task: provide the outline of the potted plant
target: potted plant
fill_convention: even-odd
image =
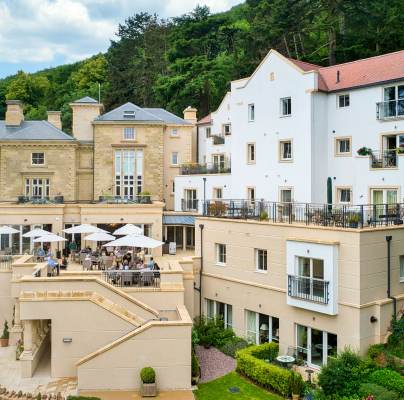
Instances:
[[[361,156],[367,156],[372,154],[372,149],[364,146],[362,147],[357,150],[357,154]]]
[[[292,399],[295,400],[299,400],[300,397],[303,392],[304,388],[304,383],[302,377],[297,373],[293,371],[291,371],[290,382],[290,390],[292,394]]]
[[[9,332],[8,325],[7,321],[5,321],[2,335],[0,339],[0,346],[3,347],[7,347],[9,344]]]
[[[145,192],[140,192],[139,195],[140,201],[138,201],[142,204],[150,204],[151,202],[151,193],[147,191],[143,191]]]
[[[24,350],[23,342],[20,338],[17,342],[16,347],[16,358],[17,362],[19,360],[21,355]]]
[[[358,214],[350,214],[348,218],[348,223],[350,228],[358,228],[359,221],[360,219]]]
[[[261,212],[259,216],[260,221],[268,220],[268,212],[264,210],[262,211]]]
[[[145,367],[140,371],[141,383],[141,395],[144,397],[153,397],[157,396],[157,388],[155,380],[155,372],[153,368],[151,367]]]

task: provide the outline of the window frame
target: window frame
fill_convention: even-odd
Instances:
[[[30,198],[41,199],[50,199],[50,190],[51,182],[50,177],[46,176],[42,176],[38,177],[34,176],[26,176],[24,179],[24,195]],[[36,194],[34,196],[34,192],[39,193],[40,191],[40,195]]]
[[[338,204],[347,205],[352,204],[353,195],[353,191],[351,186],[338,186],[334,189],[336,189],[336,203]],[[348,190],[350,194],[349,197],[350,197],[349,201],[341,201],[341,195],[342,191],[346,191],[344,190]]]
[[[255,255],[255,266],[256,272],[263,273],[267,273],[268,271],[268,250],[266,249],[256,248],[254,249]],[[260,268],[260,259],[261,257],[263,262],[265,259],[265,266],[264,264],[262,268]],[[262,255],[260,255],[260,252],[262,252]]]
[[[293,140],[291,139],[280,139],[279,142],[279,162],[293,162]],[[285,158],[283,157],[284,149],[284,145],[286,144],[289,143],[290,145],[290,158]]]
[[[175,152],[171,152],[171,157],[170,162],[171,166],[175,166],[176,167],[180,165],[179,160],[179,152],[177,151]],[[176,156],[176,163],[173,162],[173,158],[175,154]]]
[[[348,157],[352,156],[352,137],[350,136],[342,136],[340,137],[335,137],[334,142],[334,155],[337,157]],[[340,143],[343,141],[348,141],[349,143],[349,152],[341,152],[340,149]]]
[[[250,103],[249,105],[248,103],[248,122],[254,122],[255,120],[255,105],[254,103]]]
[[[226,123],[222,124],[222,134],[226,136],[230,136],[232,132],[231,131],[231,123]],[[226,127],[228,127],[228,132],[226,132]]]
[[[136,139],[136,129],[133,127],[124,127],[123,130],[123,140],[128,141],[135,141]],[[127,137],[127,132],[131,132],[133,133],[132,137]]]
[[[342,109],[342,108],[346,108],[350,107],[351,104],[350,99],[350,93],[342,93],[337,95],[337,108]],[[341,98],[343,98],[343,105],[341,105]],[[348,99],[348,104],[346,104],[346,99]]]
[[[213,191],[212,196],[214,200],[222,200],[223,198],[223,187],[213,187]],[[218,195],[217,197],[218,191],[220,191],[221,195],[220,198]]]
[[[210,138],[212,136],[211,131],[211,126],[209,126],[205,128],[205,132],[206,138]]]
[[[291,96],[286,97],[280,98],[280,117],[290,117],[292,114],[292,101]],[[285,100],[287,102],[286,106],[288,113],[285,114],[284,111],[284,104]]]
[[[404,283],[404,255],[400,255],[399,258],[399,281],[400,283]]]
[[[209,321],[218,317],[218,303],[223,304],[224,306],[224,313],[223,317],[224,327],[227,329],[232,329],[233,327],[233,305],[221,301],[209,299],[210,298],[205,298],[205,303],[206,317]],[[209,303],[212,306],[211,309],[213,312],[213,316],[208,315],[208,311],[210,311]],[[232,317],[230,318],[231,322],[229,322],[229,313]]]
[[[31,155],[31,166],[44,166],[45,164],[45,152],[32,152]],[[42,155],[42,161],[44,162],[40,163],[34,162],[34,155]]]
[[[248,143],[247,144],[247,164],[255,164],[256,162],[256,143],[254,142],[250,142]],[[253,149],[253,152],[250,151],[250,149]],[[253,154],[253,157],[250,156]]]
[[[227,248],[226,244],[220,243],[215,243],[215,249],[216,265],[221,266],[226,266],[227,260]],[[221,258],[222,256],[224,261],[221,261]]]
[[[171,137],[175,137],[175,138],[179,137],[179,135],[178,128],[171,128],[170,135]]]

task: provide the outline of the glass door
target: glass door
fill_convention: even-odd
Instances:
[[[186,210],[184,211],[191,210],[197,210],[197,193],[196,189],[185,189],[184,196],[185,200],[185,204]]]
[[[317,330],[315,329],[311,329],[311,362],[313,365],[320,366],[323,364],[323,351],[324,347],[323,338],[323,331]]]
[[[297,357],[305,362],[308,362],[308,328],[304,326],[300,325],[296,325],[296,337],[297,353]]]

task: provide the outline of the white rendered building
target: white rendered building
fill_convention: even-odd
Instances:
[[[197,174],[186,171],[175,179],[175,209],[187,211],[202,210],[203,199],[263,199],[276,202],[363,204],[399,203],[404,201],[404,175],[401,167],[404,151],[404,51],[397,52],[329,67],[324,67],[286,58],[272,49],[251,76],[231,83],[231,91],[227,93],[217,111],[200,121],[198,136],[198,161],[202,166],[231,160],[231,174],[225,169],[200,169]],[[224,144],[215,144],[213,135],[224,137]],[[332,190],[327,189],[327,181],[331,182]],[[364,147],[363,155],[359,155],[358,150]]]

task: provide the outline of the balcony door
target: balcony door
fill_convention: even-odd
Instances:
[[[324,261],[320,259],[316,259],[304,257],[297,257],[297,273],[299,281],[297,286],[298,294],[299,295],[315,301],[323,301],[326,295],[326,290],[324,284]]]
[[[213,154],[212,157],[213,166],[215,171],[220,171],[224,170],[225,166],[225,155],[223,154]]]
[[[184,196],[185,206],[186,210],[196,210],[197,208],[197,190],[195,189],[185,189],[184,192]]]

